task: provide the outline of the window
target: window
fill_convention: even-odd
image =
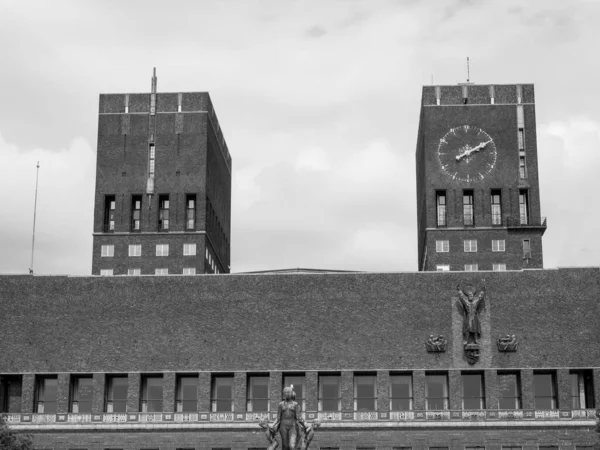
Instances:
[[[526,190],[520,190],[519,195],[519,205],[520,225],[527,225],[529,222],[528,198],[528,194]]]
[[[195,275],[196,273],[196,268],[192,268],[194,267],[190,268],[183,268],[183,274],[186,275]]]
[[[464,271],[468,271],[470,272],[474,271],[478,271],[478,265],[476,264],[467,264],[465,265],[464,266]]]
[[[7,413],[21,413],[22,385],[22,376],[2,376],[0,382],[0,397],[3,401],[0,405],[0,412]]]
[[[186,230],[194,230],[196,221],[196,195],[186,195]]]
[[[436,252],[449,252],[449,241],[447,240],[436,240]]]
[[[141,244],[135,244],[133,245],[129,245],[129,256],[132,257],[137,256],[141,256]]]
[[[493,264],[493,271],[506,271],[506,264],[502,263],[496,263],[498,264]]]
[[[492,240],[492,251],[495,252],[504,252],[505,250],[505,240]]]
[[[485,447],[481,446],[465,446],[465,450],[485,450]]]
[[[445,191],[443,192],[436,192],[436,204],[437,226],[439,227],[446,226],[447,222],[446,221],[446,195]]]
[[[464,191],[463,196],[463,222],[465,226],[470,226],[474,225],[474,206],[473,191]]]
[[[428,447],[429,450],[449,450],[449,448],[447,447]]]
[[[426,410],[444,410],[448,409],[448,380],[446,374],[430,374],[426,376],[425,394],[426,398]]]
[[[150,142],[149,147],[149,176],[150,178],[154,178],[155,170],[155,144]]]
[[[464,252],[477,252],[477,240],[464,240]]]
[[[436,271],[450,271],[450,266],[448,265],[437,265],[436,267]]]
[[[502,450],[522,450],[522,447],[518,446],[501,446]]]
[[[390,375],[390,406],[391,410],[398,410],[403,411],[412,409],[413,394],[412,385],[412,376],[409,374],[403,374],[399,375]]]
[[[534,373],[534,393],[535,409],[557,409],[555,373]]]
[[[293,389],[296,395],[296,402],[301,405],[303,412],[306,408],[305,391],[305,376],[301,375],[284,375],[283,380],[283,387],[289,386],[293,385]]]
[[[183,244],[183,255],[187,256],[191,256],[196,255],[196,245],[195,243],[193,244]]]
[[[373,375],[355,375],[354,380],[354,411],[375,411],[377,408],[376,377]]]
[[[91,413],[92,409],[93,385],[93,378],[88,376],[76,376],[72,378],[71,389],[71,405],[70,411],[73,413]]]
[[[141,269],[139,268],[129,268],[128,271],[128,275],[141,275]]]
[[[57,376],[38,376],[36,386],[36,398],[35,402],[36,406],[36,412],[49,414],[56,413],[57,397]]]
[[[590,409],[595,408],[594,397],[593,374],[592,370],[582,370],[578,371],[572,371],[569,375],[571,398],[571,409]]]
[[[499,393],[499,400],[498,409],[521,409],[521,398],[520,379],[518,373],[499,373],[497,381]]]
[[[464,410],[475,409],[485,409],[485,401],[483,383],[483,374],[463,373],[462,376],[462,406]]]
[[[156,256],[168,256],[169,254],[169,244],[157,244],[156,247]]]
[[[547,446],[539,445],[538,448],[538,450],[559,450],[559,447],[557,446]]]
[[[159,195],[159,212],[158,227],[159,231],[165,231],[169,230],[169,195]]]
[[[188,375],[180,375],[177,380],[177,392],[176,407],[177,412],[197,412],[197,400],[198,394],[197,390],[198,384],[198,376]]]
[[[107,387],[106,396],[105,411],[109,413],[126,412],[128,384],[128,376],[107,376]]]
[[[248,377],[247,400],[247,411],[252,412],[258,412],[269,411],[269,376],[263,375],[254,375]]]
[[[104,257],[113,257],[114,255],[114,245],[102,245],[101,248],[101,256]]]
[[[156,268],[155,271],[155,275],[168,275],[168,268]]]
[[[105,196],[104,219],[104,232],[114,231],[115,227],[115,197],[116,196],[112,195]]]
[[[318,405],[319,411],[341,411],[341,390],[340,375],[319,375],[319,392]]]
[[[392,447],[392,450],[412,450],[412,447],[399,447],[395,446],[397,447]]]
[[[523,258],[531,258],[531,251],[530,240],[528,239],[524,239],[523,242]]]
[[[131,216],[131,231],[141,231],[141,215],[142,195],[132,195]]]
[[[101,269],[100,271],[100,275],[103,276],[113,276],[113,269]]]
[[[525,179],[527,176],[526,171],[526,167],[525,158],[524,154],[523,154],[519,156],[519,176],[521,179]]]
[[[163,407],[163,381],[162,376],[151,376],[147,375],[142,377],[142,393],[140,401],[140,408],[141,412],[162,412]]]
[[[212,412],[233,412],[233,392],[234,380],[233,376],[213,376],[212,383],[212,392],[211,396]]]
[[[502,220],[501,197],[501,190],[491,190],[491,205],[492,221],[492,225],[502,225]]]

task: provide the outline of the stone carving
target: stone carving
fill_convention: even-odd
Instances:
[[[447,341],[442,334],[434,338],[434,335],[431,335],[425,343],[427,352],[445,352],[447,347]]]
[[[514,334],[512,336],[508,334],[504,337],[499,337],[497,342],[498,348],[500,352],[516,352],[518,345],[518,340]]]
[[[478,315],[484,300],[486,291],[485,285],[479,293],[476,293],[476,288],[471,285],[467,285],[464,290],[457,284],[457,289],[462,309],[464,314],[463,331],[463,340],[464,348],[467,358],[469,364],[474,364],[478,361],[480,348],[478,340],[481,334],[481,328]]]
[[[277,419],[273,425],[270,425],[266,419],[260,421],[259,426],[265,430],[266,437],[270,445],[267,450],[274,450],[278,447],[279,443],[275,436],[279,431],[282,448],[282,450],[307,450],[314,437],[314,430],[320,426],[320,422],[316,420],[311,424],[305,422],[302,417],[302,413],[300,405],[295,400],[296,396],[292,385],[283,389],[283,398],[278,407]]]

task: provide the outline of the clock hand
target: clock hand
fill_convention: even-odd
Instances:
[[[489,141],[481,143],[478,145],[470,149],[467,149],[462,153],[456,156],[457,161],[464,157],[469,155],[474,152],[479,151],[484,148],[487,144],[491,142],[493,140],[489,140]]]

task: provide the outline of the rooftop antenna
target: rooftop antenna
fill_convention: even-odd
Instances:
[[[470,73],[469,62],[469,58],[467,55],[467,83],[471,82],[470,81]]]
[[[39,169],[40,165],[38,160],[36,168],[36,182],[35,197],[34,206],[33,229],[32,240],[31,259],[29,271],[29,274],[33,275],[34,271],[34,256],[35,234],[36,217],[37,203],[38,183],[39,173]]]

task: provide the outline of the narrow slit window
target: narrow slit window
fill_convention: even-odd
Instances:
[[[159,212],[158,227],[159,231],[168,231],[170,227],[169,213],[170,203],[168,195],[159,195]]]
[[[492,221],[492,225],[502,225],[502,218],[501,195],[501,190],[491,190],[491,207]]]
[[[142,198],[141,194],[132,196],[131,215],[131,231],[141,231],[141,216]]]
[[[446,226],[446,196],[445,192],[438,192],[436,195],[436,204],[437,222],[437,226],[440,227]]]
[[[104,223],[104,231],[106,232],[115,231],[115,211],[116,201],[114,195],[107,195],[105,198]]]
[[[521,225],[527,225],[529,222],[529,215],[528,196],[528,192],[525,190],[520,190],[519,195],[519,217]]]
[[[186,230],[194,230],[196,225],[196,195],[186,195]]]
[[[465,191],[463,195],[463,222],[465,226],[474,226],[474,200],[472,191]]]

